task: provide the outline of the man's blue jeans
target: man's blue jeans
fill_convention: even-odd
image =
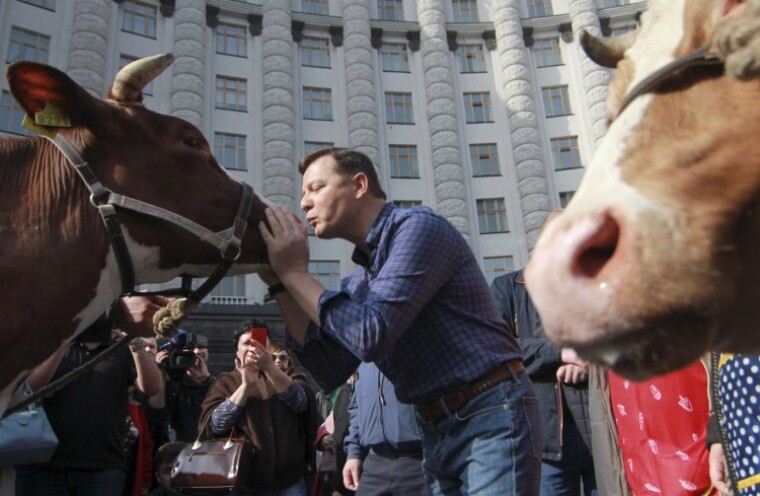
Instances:
[[[494,386],[469,401],[453,415],[430,423],[420,422],[423,435],[424,468],[430,495],[523,496],[537,496],[539,491],[542,439],[537,400],[528,376],[523,374]]]
[[[542,465],[541,472],[541,496],[597,496],[596,482],[592,455],[589,448],[583,440],[577,426],[570,418],[566,418],[564,423],[562,453],[562,459],[558,461],[545,460]]]
[[[125,471],[120,469],[85,470],[79,469],[44,468],[32,465],[16,467],[16,496],[89,496],[122,495],[126,478]]]

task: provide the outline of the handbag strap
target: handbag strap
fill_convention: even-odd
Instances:
[[[129,335],[124,335],[106,349],[84,364],[74,369],[48,385],[37,390],[37,391],[5,410],[0,419],[5,418],[10,415],[25,408],[30,405],[51,396],[56,392],[72,382],[82,374],[93,367],[98,363],[114,353],[131,339]]]
[[[203,429],[199,430],[198,436],[190,448],[193,452],[202,446],[201,439],[202,435],[206,430],[211,419],[213,415],[213,412],[207,419],[204,424]],[[235,430],[237,426],[233,425],[229,436],[227,441],[224,446],[225,450],[230,448],[234,445],[233,442]]]

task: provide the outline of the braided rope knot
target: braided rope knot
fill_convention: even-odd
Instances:
[[[742,80],[750,79],[760,75],[760,0],[748,0],[745,7],[746,11],[738,18],[728,20],[720,26],[716,35],[716,47],[720,56],[725,62],[726,73],[731,77]]]
[[[179,323],[184,319],[191,308],[192,302],[186,298],[179,298],[171,301],[168,305],[158,310],[153,317],[153,321],[155,332],[157,337],[168,339],[178,331]]]

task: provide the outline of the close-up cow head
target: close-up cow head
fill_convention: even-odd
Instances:
[[[600,40],[584,35],[583,47],[595,62],[615,69],[609,88],[608,107],[610,126],[568,208],[545,228],[526,270],[527,285],[550,338],[560,346],[575,348],[583,357],[608,366],[629,377],[644,378],[687,365],[707,350],[760,353],[760,334],[753,329],[760,315],[760,257],[756,255],[760,242],[760,139],[760,114],[755,107],[760,99],[760,79],[726,74],[725,34],[747,25],[757,25],[757,14],[741,0],[652,0],[637,32],[616,40]],[[739,44],[752,44],[749,34]]]

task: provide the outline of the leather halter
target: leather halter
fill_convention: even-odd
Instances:
[[[53,138],[48,138],[64,155],[82,180],[90,192],[90,202],[99,212],[104,222],[116,259],[121,277],[122,295],[153,295],[184,296],[199,303],[218,283],[226,274],[232,264],[240,255],[242,239],[247,227],[247,218],[253,203],[253,190],[251,186],[241,181],[243,192],[236,216],[232,226],[220,232],[214,232],[178,214],[124,195],[116,194],[101,183],[74,145],[59,133]],[[192,276],[182,275],[183,287],[153,292],[135,292],[135,279],[134,268],[123,233],[116,207],[130,210],[169,222],[184,229],[205,242],[215,247],[221,252],[222,260],[213,272],[194,292],[191,287]]]
[[[634,100],[638,97],[653,91],[662,83],[673,78],[682,73],[686,69],[694,67],[702,67],[721,66],[725,63],[715,54],[710,52],[712,45],[708,45],[677,59],[654,72],[638,83],[625,97],[621,105],[618,115]]]

